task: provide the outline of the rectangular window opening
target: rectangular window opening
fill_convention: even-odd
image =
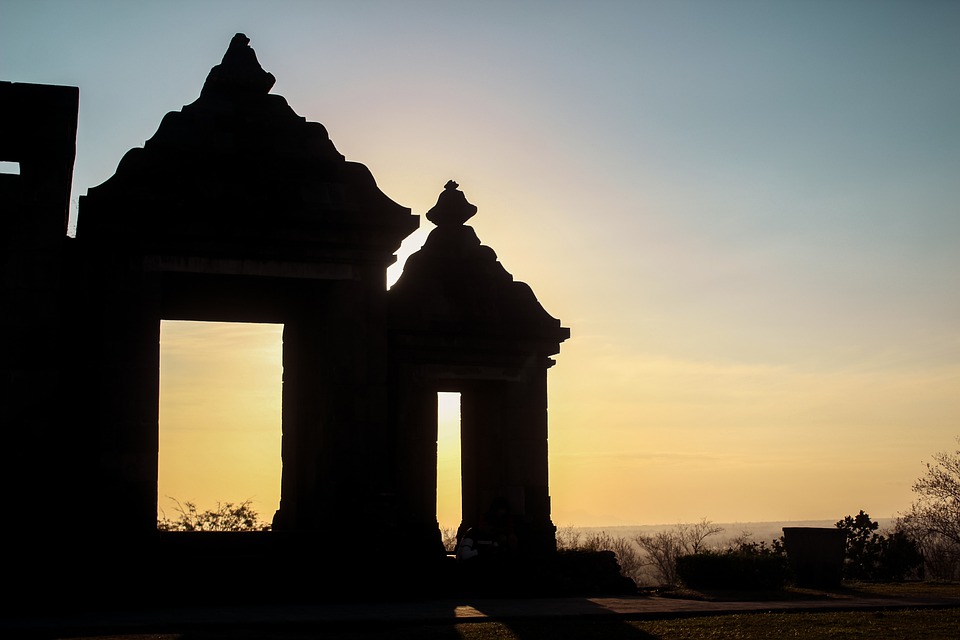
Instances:
[[[20,166],[19,162],[9,161],[0,161],[0,174],[16,175],[20,175]]]
[[[282,324],[161,321],[158,488],[158,526],[165,529],[190,530],[185,522],[202,530],[259,530],[270,523],[279,504],[281,464]],[[252,522],[224,517],[245,504],[259,516]],[[197,507],[191,514],[188,503]]]
[[[437,393],[438,423],[437,460],[437,517],[447,548],[451,550],[451,537],[455,535],[462,519],[461,448],[461,430],[460,393],[450,392]]]

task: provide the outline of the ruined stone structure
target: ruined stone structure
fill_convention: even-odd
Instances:
[[[3,243],[3,427],[9,443],[5,474],[15,502],[15,544],[62,567],[96,554],[98,566],[146,569],[171,542],[156,532],[160,322],[164,319],[283,323],[282,498],[268,542],[257,542],[275,562],[289,562],[314,549],[319,566],[332,561],[315,551],[343,543],[346,529],[387,537],[413,563],[443,556],[436,516],[437,392],[461,392],[463,529],[477,525],[494,500],[507,504],[516,524],[522,557],[548,556],[555,548],[547,474],[547,370],[569,331],[543,310],[530,288],[512,278],[466,222],[476,210],[451,181],[426,217],[437,225],[420,251],[409,258],[400,280],[388,292],[385,273],[403,239],[418,227],[418,217],[382,193],[365,165],[344,160],[321,124],[308,122],[270,91],[275,79],[262,69],[246,37],[238,33],[195,102],[165,116],[153,138],[124,155],[114,176],[80,198],[76,238],[66,237],[66,223],[76,132],[78,92],[72,88],[0,83],[0,159],[20,162],[20,176],[0,176],[5,232]],[[88,535],[70,525],[78,521],[97,529]]]

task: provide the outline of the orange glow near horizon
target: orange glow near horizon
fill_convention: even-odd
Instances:
[[[253,507],[267,523],[279,505],[281,462],[280,454],[282,371],[282,325],[230,323],[163,321],[161,325],[161,361],[158,493],[158,513],[174,518],[175,500],[194,503],[202,510],[215,507],[217,503],[253,500]],[[461,488],[460,393],[438,393],[437,518],[442,527],[455,529],[461,523]]]
[[[460,524],[462,517],[461,450],[461,434],[460,393],[438,393],[438,419],[437,492],[437,517],[441,528],[457,528]]]

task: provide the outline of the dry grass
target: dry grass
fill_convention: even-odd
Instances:
[[[790,586],[781,591],[741,591],[729,590],[717,591],[695,590],[682,587],[649,588],[641,590],[641,593],[673,598],[722,602],[750,601],[748,602],[815,600],[826,600],[839,601],[862,597],[875,598],[898,598],[940,600],[945,599],[956,599],[960,604],[960,583],[927,582],[880,583],[858,582],[844,582],[841,587],[834,589],[815,589]]]

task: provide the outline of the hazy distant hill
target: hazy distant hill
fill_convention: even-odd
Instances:
[[[834,520],[816,520],[794,521],[711,523],[724,529],[722,533],[713,536],[708,539],[712,544],[721,546],[731,539],[746,533],[750,533],[752,539],[758,542],[763,541],[767,542],[781,537],[783,527],[834,527],[838,519]],[[568,529],[587,535],[599,532],[605,532],[613,536],[631,539],[639,534],[649,534],[673,529],[677,524],[660,524],[656,525],[642,525],[595,527],[565,527],[558,525],[561,531]],[[891,518],[877,518],[882,530],[892,527],[895,519]]]

